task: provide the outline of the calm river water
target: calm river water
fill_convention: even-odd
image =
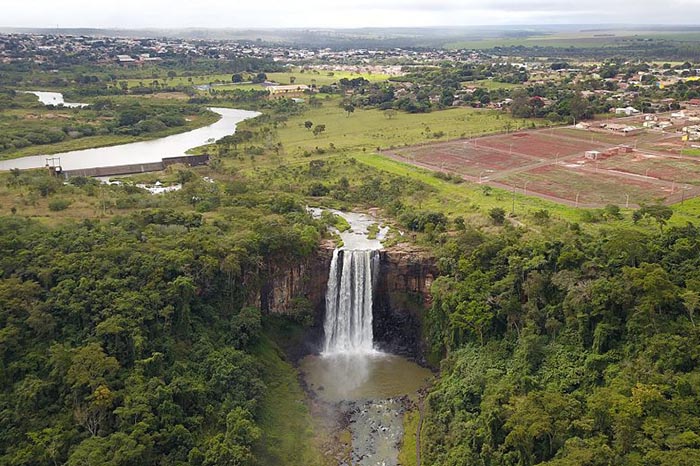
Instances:
[[[211,125],[187,132],[169,136],[163,138],[114,146],[81,150],[60,153],[48,156],[46,155],[32,156],[0,161],[0,170],[40,168],[45,166],[47,157],[58,157],[63,170],[69,170],[143,163],[158,162],[166,157],[185,156],[187,150],[197,147],[235,132],[236,124],[242,121],[260,115],[256,112],[224,108],[209,108],[214,112],[221,115],[221,119]]]
[[[62,94],[57,92],[39,91],[21,91],[24,93],[33,94],[38,97],[40,102],[45,105],[52,105],[56,106],[61,105],[67,108],[80,108],[88,106],[90,104],[80,103],[73,103],[65,102]]]

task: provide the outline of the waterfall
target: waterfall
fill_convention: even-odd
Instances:
[[[324,326],[325,337],[324,348],[324,353],[328,354],[347,353],[368,353],[373,351],[372,311],[373,297],[373,287],[379,260],[379,253],[375,250],[355,250],[335,249],[332,259],[326,297],[326,312]]]

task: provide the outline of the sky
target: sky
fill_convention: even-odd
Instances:
[[[217,0],[0,0],[0,27],[42,27],[147,28],[232,28],[309,27],[320,28],[450,26],[481,25],[570,24],[700,24],[700,0],[409,0]]]

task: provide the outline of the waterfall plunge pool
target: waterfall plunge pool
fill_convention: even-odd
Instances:
[[[425,387],[432,376],[432,372],[401,356],[376,351],[371,353],[309,355],[300,362],[300,370],[312,402],[323,404],[342,421],[335,423],[328,419],[316,419],[318,428],[336,430],[335,439],[345,438],[338,432],[348,431],[350,435],[349,457],[336,457],[337,465],[370,466],[397,466],[400,447],[405,435],[415,435],[415,432],[404,432],[403,416],[407,408],[415,405],[415,399],[420,388]],[[316,413],[324,411],[315,408]]]
[[[391,398],[414,394],[427,383],[432,376],[431,371],[403,357],[377,351],[373,353],[314,355],[307,356],[300,362],[300,369],[308,388],[314,396],[331,403],[347,401],[362,401]]]

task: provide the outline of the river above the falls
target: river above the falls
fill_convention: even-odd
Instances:
[[[35,95],[39,100],[43,104],[47,106],[51,105],[56,106],[62,106],[66,108],[83,108],[89,106],[89,104],[83,103],[75,103],[65,102],[63,94],[58,92],[40,91],[21,91],[22,93],[31,94]]]
[[[63,170],[70,170],[109,167],[115,166],[159,162],[164,158],[186,156],[188,150],[214,141],[235,132],[237,124],[244,120],[258,116],[258,112],[226,108],[208,108],[222,117],[213,124],[182,133],[172,135],[157,139],[123,144],[119,145],[71,151],[47,155],[30,156],[5,160],[0,160],[0,170],[43,168],[47,164],[47,157],[60,159],[60,164]]]

